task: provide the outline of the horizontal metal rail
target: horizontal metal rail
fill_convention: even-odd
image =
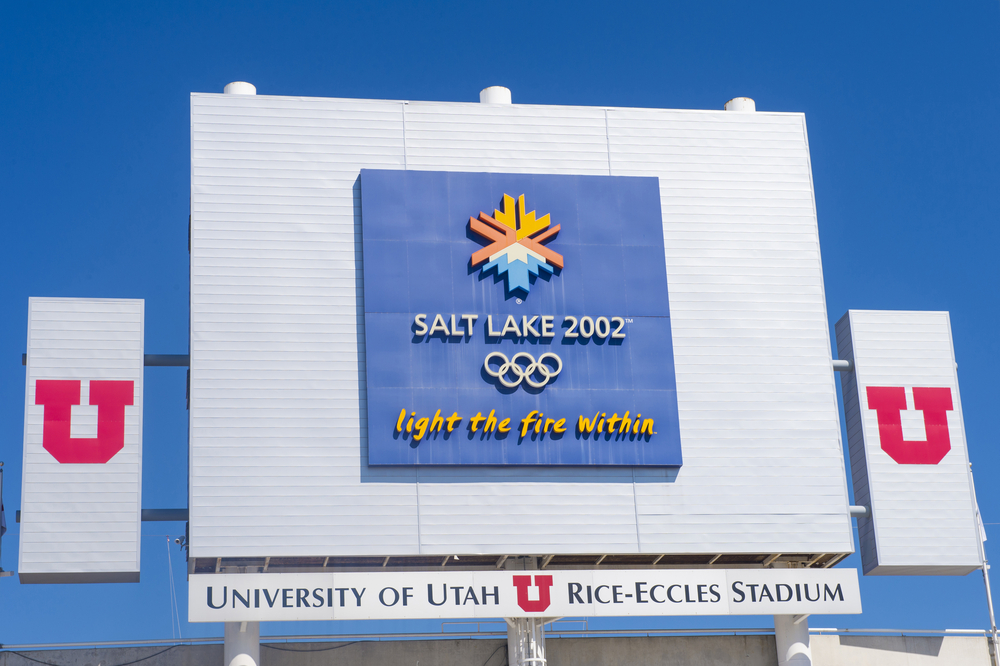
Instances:
[[[189,366],[190,360],[189,354],[144,354],[144,365],[148,367],[152,366],[167,367],[185,367]]]
[[[141,509],[141,521],[148,522],[168,522],[172,521],[183,522],[188,520],[188,509]],[[15,511],[15,523],[21,523],[21,510]]]
[[[980,629],[961,629],[927,630],[914,629],[910,630],[893,629],[861,628],[852,629],[846,628],[809,628],[810,634],[862,635],[866,634],[875,635],[891,635],[908,636],[912,635],[929,636],[965,635],[984,636],[989,634],[988,630]]]
[[[371,634],[302,635],[260,636],[260,644],[277,643],[310,642],[340,642],[365,641],[380,642],[402,640],[429,639],[442,639],[453,640],[457,638],[484,639],[507,637],[507,631],[486,632],[427,632]],[[224,637],[177,639],[162,639],[131,641],[77,642],[71,643],[36,644],[0,644],[0,650],[34,650],[103,647],[129,647],[210,644],[224,643]],[[648,635],[669,634],[694,635],[727,634],[739,635],[748,634],[773,634],[774,630],[770,628],[755,629],[666,630],[639,631],[619,630],[562,631],[546,632],[547,638],[563,635]]]
[[[187,521],[189,513],[187,509],[141,509],[141,520],[146,521],[159,522],[176,521],[180,522]]]
[[[189,354],[144,354],[144,365],[148,367],[188,367],[190,364],[190,358]],[[840,371],[849,372],[853,370],[853,365],[851,361],[847,360],[832,360],[832,366],[835,371]],[[26,365],[27,357],[27,353],[22,353],[22,365]]]
[[[145,522],[183,522],[189,520],[189,513],[188,509],[176,508],[178,509],[141,509],[141,520]],[[870,515],[870,510],[864,506],[855,506],[853,505],[849,507],[851,517],[862,517]],[[15,513],[15,522],[20,523],[21,517],[21,513],[18,509]]]
[[[190,362],[190,358],[189,354],[144,354],[144,366],[151,367],[188,367]],[[22,353],[22,365],[26,365],[27,357],[27,353]]]
[[[390,633],[380,634],[286,635],[260,637],[260,644],[306,642],[359,642],[363,641],[380,642],[425,639],[452,639],[465,637],[471,639],[493,639],[506,637],[507,631],[455,632],[442,630],[441,632]],[[774,635],[774,628],[719,628],[707,629],[612,630],[608,629],[564,630],[551,629],[546,632],[546,638],[631,636],[638,637],[732,635]],[[204,638],[82,642],[35,644],[0,644],[1,650],[40,650],[105,647],[129,647],[213,644],[224,643],[223,637]],[[810,634],[928,636],[986,636],[988,632],[982,629],[947,629],[943,630],[856,628],[810,628]]]

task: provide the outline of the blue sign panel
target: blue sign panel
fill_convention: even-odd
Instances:
[[[654,178],[361,170],[369,457],[370,465],[682,465],[658,180]]]

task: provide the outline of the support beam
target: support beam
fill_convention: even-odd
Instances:
[[[823,564],[822,568],[828,568],[832,567],[840,562],[850,554],[844,553],[845,554],[840,554],[832,558]]]
[[[259,622],[226,622],[224,629],[224,666],[259,666],[260,660]]]
[[[190,363],[188,354],[144,354],[144,366],[151,367],[188,367]]]
[[[771,555],[764,560],[762,564],[763,567],[768,567],[780,557],[782,553],[777,553]]]
[[[546,666],[545,634],[544,625],[548,621],[544,618],[505,618],[508,628],[508,666]]]
[[[146,522],[186,522],[189,518],[189,514],[188,509],[141,509],[141,521]],[[15,513],[15,522],[20,523],[21,517],[19,509]]]
[[[153,521],[166,522],[182,522],[187,521],[189,516],[188,509],[141,509],[141,520],[145,522]]]
[[[144,354],[144,365],[148,367],[188,367],[190,364],[190,356],[187,354]],[[848,372],[853,370],[853,365],[851,361],[845,360],[833,360],[832,365],[834,370]],[[22,353],[22,365],[26,365],[27,356],[26,353]]]
[[[805,568],[809,568],[811,567],[826,555],[826,553],[819,553],[814,556],[806,563]]]
[[[188,367],[190,363],[190,358],[188,354],[144,354],[144,366],[151,367]],[[26,365],[27,357],[26,353],[22,353],[22,366]]]
[[[774,615],[775,639],[777,652],[778,666],[813,666],[807,617],[807,615]]]

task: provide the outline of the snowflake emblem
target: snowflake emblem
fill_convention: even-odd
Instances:
[[[482,265],[481,275],[485,275],[494,270],[505,279],[507,293],[519,291],[526,295],[530,289],[530,276],[537,277],[541,271],[551,274],[563,268],[563,256],[542,245],[560,231],[560,225],[551,226],[549,213],[537,218],[535,211],[525,212],[524,194],[520,195],[515,202],[513,197],[503,194],[503,211],[495,209],[493,217],[481,212],[478,219],[469,217],[470,230],[491,243],[472,255],[471,262],[473,268]]]

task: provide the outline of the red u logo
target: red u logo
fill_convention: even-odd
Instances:
[[[876,410],[881,448],[896,462],[902,464],[938,464],[951,448],[946,413],[954,408],[950,388],[913,388],[914,408],[922,411],[926,434],[926,440],[903,440],[900,411],[907,409],[904,387],[867,387],[868,408]]]
[[[550,589],[553,583],[553,576],[549,575],[538,575],[534,576],[535,586],[537,586],[539,593],[537,601],[528,599],[528,589],[531,585],[532,576],[528,575],[515,575],[512,582],[517,589],[517,601],[519,606],[526,612],[541,612],[547,609],[550,604]]]
[[[59,463],[106,463],[124,447],[125,407],[134,404],[134,381],[91,381],[89,403],[98,407],[97,438],[70,438],[71,406],[80,404],[81,394],[81,380],[36,380],[35,405],[44,405],[43,446]]]

